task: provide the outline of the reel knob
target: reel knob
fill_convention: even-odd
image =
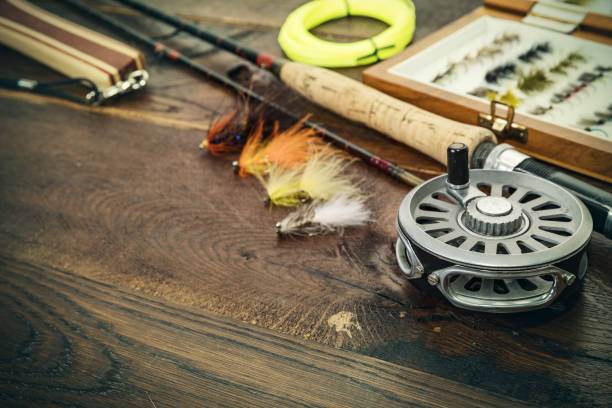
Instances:
[[[448,146],[447,153],[448,183],[457,188],[465,186],[469,183],[469,171],[468,148],[464,143],[454,143]]]
[[[503,197],[489,196],[474,199],[469,202],[467,206],[463,221],[466,227],[473,232],[484,235],[493,236],[504,236],[511,235],[520,230],[526,220],[523,219],[522,212],[520,206]]]

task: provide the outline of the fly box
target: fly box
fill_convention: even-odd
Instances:
[[[488,127],[503,141],[534,157],[612,183],[612,3],[606,0],[559,0],[537,1],[485,0],[485,5],[409,47],[403,52],[364,71],[363,82],[424,109],[457,121]]]

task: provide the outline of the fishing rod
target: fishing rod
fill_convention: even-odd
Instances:
[[[289,117],[296,121],[301,120],[298,116],[272,101],[268,100],[262,95],[203,65],[198,63],[191,58],[173,49],[110,17],[75,0],[63,0],[67,3],[87,14],[113,27],[124,34],[137,40],[151,48],[155,52],[169,59],[186,65],[209,78],[272,108],[280,113]],[[360,146],[351,142],[337,134],[309,120],[304,120],[303,125],[319,132],[323,138],[344,150],[360,158],[367,163],[408,185],[415,186],[421,184],[423,180],[399,166],[380,157]]]
[[[399,100],[338,73],[325,69],[291,61],[262,52],[247,46],[241,45],[230,38],[220,35],[177,17],[169,15],[159,9],[137,0],[115,0],[118,2],[164,22],[178,29],[243,58],[272,73],[288,86],[309,100],[344,117],[363,124],[414,148],[446,165],[446,147],[455,142],[464,142],[472,153],[482,141],[495,141],[495,136],[490,130],[449,120]]]
[[[453,143],[464,143],[469,149],[471,167],[512,171],[527,172],[547,179],[569,190],[583,201],[593,216],[595,230],[612,239],[612,194],[552,168],[518,151],[508,144],[496,144],[496,138],[490,130],[453,121],[436,115],[394,98],[364,84],[332,71],[286,60],[239,44],[230,38],[217,34],[137,0],[114,0],[137,10],[252,62],[259,67],[273,73],[284,83],[308,99],[344,117],[363,124],[412,147],[446,165],[446,148]]]

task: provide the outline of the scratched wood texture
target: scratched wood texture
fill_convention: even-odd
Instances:
[[[356,407],[454,406],[491,407],[526,406],[518,400],[482,391],[478,388],[356,353],[328,347],[215,315],[205,311],[169,304],[158,299],[133,293],[56,268],[0,257],[0,265],[4,272],[0,277],[4,323],[0,329],[4,337],[11,336],[15,341],[0,351],[1,364],[10,363],[10,379],[4,379],[0,397],[13,406],[31,407],[33,403],[48,406],[89,406],[143,407],[148,406],[239,406],[260,407],[347,406]],[[30,385],[27,394],[5,385]]]
[[[497,316],[458,310],[420,292],[400,277],[393,253],[395,211],[408,188],[357,162],[350,171],[364,182],[376,222],[366,227],[315,239],[277,240],[273,226],[287,211],[264,207],[263,191],[253,179],[236,179],[231,170],[232,157],[213,158],[196,149],[214,113],[232,105],[232,93],[184,69],[148,56],[154,80],[146,93],[126,97],[110,108],[86,108],[44,97],[0,90],[0,311],[4,324],[0,328],[0,406],[148,406],[147,392],[157,406],[404,406],[408,405],[469,406],[537,405],[542,406],[608,406],[611,401],[611,362],[610,241],[595,233],[591,247],[591,266],[582,291],[573,305],[513,316]],[[235,0],[220,2],[153,2],[258,47],[280,53],[275,41],[276,30],[296,2],[261,2],[249,12]],[[444,170],[429,158],[301,101],[265,74],[256,74],[256,85],[299,112],[306,113],[369,148],[427,177]],[[223,71],[242,62],[180,34],[167,39],[168,43]],[[0,48],[1,76],[58,77],[54,73],[15,52]],[[442,11],[441,2],[419,2],[416,9],[431,18],[418,27],[419,37],[473,8],[474,2]],[[94,4],[152,35],[170,34],[172,30],[113,5]],[[362,20],[352,24],[321,27],[323,35],[352,39],[379,26]],[[92,28],[109,31],[56,2],[44,0],[41,5]],[[347,75],[356,76],[359,70],[345,70]]]

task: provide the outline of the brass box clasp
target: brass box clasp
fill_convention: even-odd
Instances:
[[[526,127],[515,123],[513,123],[514,115],[514,107],[499,101],[491,101],[491,109],[490,114],[479,113],[478,120],[478,125],[489,129],[493,131],[495,135],[502,139],[510,138],[525,143],[527,142],[527,135],[528,133]],[[505,119],[498,111],[503,109],[498,109],[498,105],[505,106],[507,110]]]

